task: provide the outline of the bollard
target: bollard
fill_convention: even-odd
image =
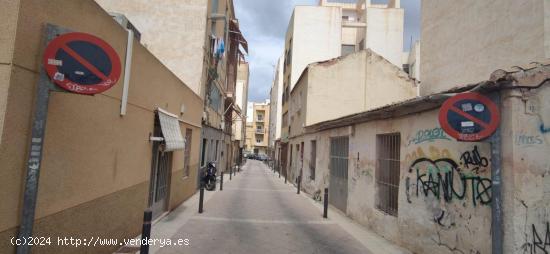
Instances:
[[[200,189],[199,204],[199,211],[197,212],[201,213],[203,212],[203,208],[204,192],[204,186],[201,185]]]
[[[220,177],[220,191],[224,190],[223,189],[223,176],[224,174],[222,170]]]
[[[285,173],[285,185],[287,182],[287,173]],[[285,172],[286,172],[286,171],[285,170]]]
[[[148,254],[149,252],[149,246],[148,242],[150,238],[151,230],[152,210],[149,208],[144,211],[143,225],[140,246],[140,254]]]
[[[279,168],[278,170],[278,176],[280,179],[281,176],[281,172]]]
[[[301,182],[301,175],[299,176],[298,177],[297,192],[297,194],[300,194]]]
[[[230,168],[229,177],[230,175],[230,180],[232,180],[232,176],[233,172],[232,173],[232,168]]]
[[[234,176],[236,176],[236,172],[238,171],[234,170],[233,173],[234,171]]]
[[[325,188],[324,191],[324,207],[323,218],[328,218],[328,188]]]

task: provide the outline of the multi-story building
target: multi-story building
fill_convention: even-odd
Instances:
[[[235,99],[235,104],[233,116],[233,136],[234,134],[233,148],[234,160],[237,164],[241,164],[245,146],[246,134],[246,120],[248,100],[249,72],[249,64],[245,62],[238,64],[238,69],[236,86]]]
[[[204,103],[201,150],[201,165],[202,170],[210,161],[217,162],[219,172],[227,171],[237,163],[235,153],[234,145],[233,124],[234,113],[239,111],[236,100],[236,96],[238,69],[239,64],[244,61],[244,55],[248,49],[247,43],[239,28],[239,24],[234,9],[233,0],[209,0],[208,4],[204,51],[201,96],[205,98]]]
[[[18,236],[20,221],[30,217],[33,237],[51,237],[53,245],[33,246],[31,252],[50,253],[114,253],[120,246],[87,246],[86,250],[54,243],[54,238],[72,236],[83,239],[101,236],[119,240],[133,238],[141,233],[144,209],[151,208],[155,219],[177,207],[196,191],[198,173],[200,134],[203,102],[200,97],[165,66],[143,45],[92,0],[65,0],[37,1],[32,0],[0,0],[2,24],[0,28],[0,107],[0,181],[2,202],[0,208],[0,248],[2,253],[15,253],[16,246],[9,241]],[[124,71],[116,84],[105,92],[91,96],[63,92],[59,90],[49,92],[49,106],[38,108],[47,110],[47,121],[39,121],[37,126],[45,127],[44,138],[35,138],[33,123],[38,87],[52,85],[44,75],[43,51],[48,39],[66,32],[84,32],[100,38],[112,47],[120,59],[121,67]],[[31,204],[23,201],[25,194],[26,179],[35,179],[38,184],[35,213],[29,213]],[[71,71],[58,69],[66,78]],[[42,151],[35,149],[38,143],[44,144]],[[34,170],[40,175],[25,175]],[[41,154],[41,161],[35,158]],[[54,24],[55,28],[45,24]]]
[[[284,55],[278,59],[277,65],[275,69],[274,78],[272,86],[270,90],[270,107],[269,130],[269,135],[268,144],[270,156],[274,161],[275,170],[279,170],[279,166],[281,150],[280,141],[281,137],[281,133],[282,105],[283,81]]]
[[[400,8],[400,0],[390,0],[387,4],[374,4],[369,0],[364,0],[353,3],[343,0],[321,0],[318,6],[296,6],[290,20],[286,34],[284,54],[282,106],[281,133],[281,145],[283,156],[281,156],[283,167],[293,159],[286,158],[286,154],[292,155],[292,147],[287,147],[290,129],[289,97],[292,90],[309,64],[344,56],[368,48],[376,54],[381,56],[398,68],[402,68],[403,63],[403,42],[404,10]],[[283,168],[283,174],[287,171]]]
[[[265,100],[267,101],[263,103],[252,103],[252,112],[248,113],[252,115],[252,121],[247,123],[247,137],[248,143],[247,148],[247,152],[257,154],[261,154],[268,155],[268,145],[269,127],[269,123],[270,107],[269,100]]]

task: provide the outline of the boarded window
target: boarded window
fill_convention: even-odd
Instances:
[[[377,208],[386,213],[393,216],[397,216],[398,212],[398,195],[400,171],[400,133],[389,134],[377,135],[377,157],[376,180],[378,193],[377,200]]]
[[[312,140],[311,143],[311,150],[309,166],[310,172],[310,178],[311,180],[315,180],[315,174],[316,168],[315,170],[316,164],[316,155],[317,151],[316,146],[316,140]]]
[[[185,139],[186,141],[184,153],[184,176],[189,176],[190,170],[190,155],[192,140],[192,129],[186,129],[186,134]]]

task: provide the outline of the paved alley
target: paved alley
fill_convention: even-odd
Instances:
[[[230,181],[226,181],[222,192],[216,192],[205,202],[203,214],[194,213],[177,231],[171,238],[174,242],[181,238],[188,238],[190,246],[168,246],[158,249],[158,253],[260,253],[264,254],[271,253],[370,253],[364,246],[332,220],[323,219],[320,211],[309,202],[304,202],[306,197],[296,194],[296,189],[289,185],[284,184],[283,180],[274,175],[270,169],[261,162],[250,159],[242,171]]]

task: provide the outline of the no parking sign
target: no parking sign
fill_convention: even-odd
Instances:
[[[100,93],[114,86],[120,77],[121,69],[121,65],[119,57],[116,52],[108,43],[97,37],[89,34],[77,32],[71,32],[59,36],[50,42],[46,48],[44,54],[44,66],[47,73],[54,83],[68,91],[81,94],[95,94]]]
[[[493,134],[500,122],[500,115],[497,105],[487,97],[477,93],[468,92],[456,95],[446,100],[441,107],[439,114],[439,122],[442,128],[446,133],[460,141],[478,141],[486,138]]]

